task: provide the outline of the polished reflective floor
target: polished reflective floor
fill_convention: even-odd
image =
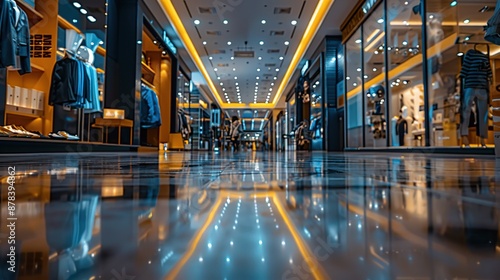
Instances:
[[[500,279],[500,161],[490,157],[439,156],[430,154],[401,155],[363,154],[242,152],[234,154],[168,152],[159,154],[103,154],[33,155],[0,158],[1,191],[0,266],[0,279],[147,279],[465,279]],[[11,247],[6,243],[13,238],[15,242],[14,272],[8,271]],[[9,183],[15,187],[15,211],[9,207]],[[9,167],[15,168],[15,183],[9,176]],[[16,229],[7,227],[14,220]]]

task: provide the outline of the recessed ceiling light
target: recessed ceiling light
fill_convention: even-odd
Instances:
[[[237,80],[238,79],[235,75],[234,79]]]
[[[72,21],[73,23],[77,23],[79,21],[77,19],[73,19]]]
[[[466,41],[470,40],[470,37],[468,36],[463,39]]]
[[[266,20],[262,20],[261,22],[262,24],[266,24]]]
[[[208,43],[205,41],[203,41],[203,45],[206,45]]]
[[[281,56],[279,59],[282,60],[285,58]]]
[[[95,17],[90,15],[90,16],[87,17],[88,20],[93,23],[94,22],[96,22],[96,18]]]
[[[210,60],[212,60],[214,58],[210,56],[209,59]]]
[[[255,78],[258,80],[261,78],[257,77]]]
[[[276,68],[275,71],[278,72],[279,72],[279,68]]]
[[[236,68],[231,69],[234,71],[236,71]]]
[[[256,70],[259,72],[262,70],[259,68]]]
[[[85,15],[88,13],[87,10],[82,8],[81,10],[80,8],[80,12]]]
[[[464,53],[463,52],[459,52],[458,54],[457,52],[457,56],[459,56],[459,57],[464,55]]]
[[[100,41],[99,44],[102,45],[104,44],[104,41]]]
[[[79,2],[73,2],[74,7],[79,8],[83,7],[82,6]]]
[[[276,84],[272,83],[271,82],[271,86],[274,86]]]
[[[258,60],[262,60],[262,57],[258,57]]]
[[[285,45],[289,45],[289,41],[285,41],[284,43]]]
[[[220,85],[223,86],[224,85],[223,82],[220,82]]]
[[[357,39],[356,41],[355,39],[355,43],[360,44],[361,43],[361,39]]]
[[[374,73],[375,72],[377,71],[377,68],[374,68],[372,69]]]
[[[457,1],[452,1],[450,4],[451,7],[453,7],[457,5]]]
[[[259,85],[258,81],[257,83],[256,81],[256,85]]]
[[[471,21],[469,19],[465,19],[463,22],[466,24],[467,24]]]
[[[234,84],[237,86],[240,84],[237,82]]]
[[[220,76],[216,78],[219,80],[222,78]]]
[[[197,25],[201,24],[200,23],[200,20],[194,20],[194,24]]]
[[[232,44],[230,40],[229,42],[228,40],[227,45],[231,45]]]
[[[277,77],[274,77],[274,80],[277,80]]]
[[[234,57],[231,57],[231,60],[234,60]]]
[[[377,20],[378,23],[382,23],[385,21],[383,20],[385,19],[381,18]]]
[[[228,20],[224,20],[223,23],[223,24],[227,25],[228,24]]]
[[[260,45],[264,45],[264,41],[260,41],[259,43]]]
[[[292,20],[291,23],[292,25],[296,25],[297,23],[297,21],[296,20]]]
[[[226,89],[224,88],[221,89],[224,91],[226,91]],[[225,94],[227,94],[226,92]]]
[[[218,71],[218,69],[216,68],[214,68],[214,71]]]

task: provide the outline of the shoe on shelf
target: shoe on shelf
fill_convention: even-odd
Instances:
[[[0,137],[8,137],[11,135],[9,133],[5,132],[2,130],[0,130]]]
[[[37,131],[29,131],[29,132],[37,135],[41,137],[40,138],[44,139],[48,139],[51,138],[47,136],[42,134],[41,132]]]
[[[10,125],[2,127],[4,131],[10,133],[10,137],[17,137],[26,138],[30,137],[30,136],[21,131],[16,129]]]
[[[69,134],[68,132],[64,131],[59,131],[57,134],[67,139],[68,140],[77,141],[75,140],[80,140],[78,136]]]
[[[52,132],[48,134],[48,136],[53,139],[64,140],[66,140],[66,138],[56,133]]]

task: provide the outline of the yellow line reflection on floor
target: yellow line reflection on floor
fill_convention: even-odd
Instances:
[[[189,259],[190,259],[198,246],[201,239],[206,230],[212,222],[224,198],[271,198],[294,240],[302,256],[309,268],[315,279],[328,279],[327,274],[322,269],[315,257],[309,249],[307,245],[301,237],[293,223],[286,213],[275,192],[259,192],[258,194],[248,195],[242,193],[231,191],[221,191],[217,200],[211,211],[210,211],[206,221],[198,231],[190,244],[189,248],[180,260],[166,277],[168,280],[176,278]]]
[[[278,198],[277,194],[273,193],[272,197],[278,211],[283,219],[295,241],[302,255],[315,279],[328,279],[327,275],[321,268],[316,258],[309,249],[305,242],[301,237],[293,223],[286,213]]]
[[[187,262],[189,260],[196,249],[202,237],[206,230],[212,222],[222,202],[223,194],[221,193],[218,198],[211,211],[210,211],[206,220],[202,227],[199,229],[192,241],[188,249],[179,262],[178,262],[167,276],[166,279],[175,279],[176,277]]]

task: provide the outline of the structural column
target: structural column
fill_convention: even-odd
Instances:
[[[140,144],[140,130],[141,70],[142,37],[143,21],[143,13],[138,0],[108,0],[108,19],[106,65],[105,98],[105,108],[121,109],[125,110],[125,118],[134,121],[132,142],[135,146]],[[128,132],[122,135],[121,143],[129,143]]]

